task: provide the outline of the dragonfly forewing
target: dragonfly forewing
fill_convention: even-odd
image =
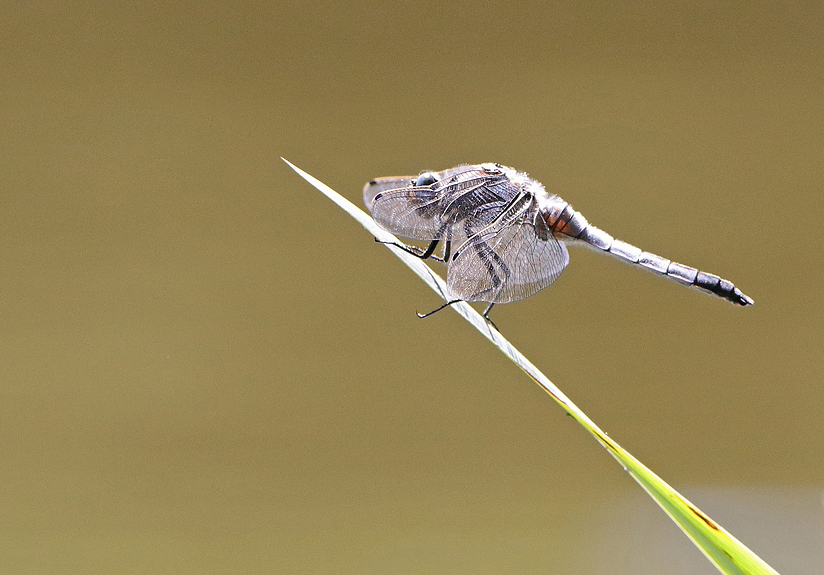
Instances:
[[[383,228],[403,237],[424,240],[440,239],[450,225],[448,222],[444,222],[441,205],[443,194],[429,187],[412,187],[388,190],[377,194],[372,202],[372,215],[376,222]]]
[[[414,184],[415,180],[415,176],[388,176],[384,178],[376,178],[367,182],[363,189],[363,202],[370,211],[372,211],[372,203],[378,194],[387,190],[396,190]]]

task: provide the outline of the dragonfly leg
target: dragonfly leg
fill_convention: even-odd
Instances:
[[[393,245],[413,255],[422,259],[432,258],[437,261],[444,262],[444,259],[433,254],[440,240],[432,240],[426,250],[424,250],[416,246],[403,244],[395,242],[383,241],[375,238],[375,242],[384,244]]]
[[[444,243],[443,257],[442,261],[444,262],[448,262],[450,258],[451,252],[451,247],[452,241],[447,239]]]
[[[429,316],[453,304],[460,302],[465,300],[456,299],[447,302],[436,308],[430,311],[423,314],[416,312],[419,318],[424,318]]]
[[[495,304],[494,305],[494,302],[488,305],[482,314],[482,317],[497,331],[499,331],[496,325],[491,319],[488,315],[490,311]]]
[[[424,318],[429,316],[441,310],[454,304],[466,300],[456,299],[447,302],[432,310],[422,314],[417,312],[418,318]],[[490,303],[486,308],[482,314],[482,317],[497,331],[499,331],[496,325],[493,320],[487,315],[494,305],[494,303]]]

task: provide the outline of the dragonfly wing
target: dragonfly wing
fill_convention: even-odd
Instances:
[[[401,188],[409,186],[415,182],[416,176],[392,176],[388,177],[382,177],[371,180],[363,187],[363,198],[366,206],[371,212],[373,200],[377,194],[388,190]]]
[[[447,281],[451,296],[468,301],[485,301],[495,303],[507,303],[531,296],[554,282],[569,262],[567,248],[550,234],[542,234],[546,239],[540,237],[534,224],[525,212],[518,216],[506,219],[500,218],[490,225],[471,235],[454,253],[449,263]]]
[[[388,190],[380,192],[375,195],[371,205],[371,210],[373,218],[381,227],[399,236],[416,239],[427,240],[435,239],[445,232],[440,217],[439,201],[442,196],[441,192],[433,190],[431,186],[409,187]]]

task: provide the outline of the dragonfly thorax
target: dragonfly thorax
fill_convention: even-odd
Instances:
[[[538,206],[539,216],[554,234],[562,239],[564,235],[569,238],[579,238],[589,225],[585,217],[581,214],[572,208],[570,204],[557,195],[550,195],[545,193],[544,197],[536,198]]]

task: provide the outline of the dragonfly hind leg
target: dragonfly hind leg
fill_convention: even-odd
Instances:
[[[459,302],[466,301],[461,299],[455,299],[445,302],[445,303],[430,311],[422,314],[417,312],[416,313],[419,318],[423,318],[427,317],[452,305]],[[495,323],[491,319],[488,315],[490,311],[494,305],[494,303],[490,303],[481,315],[496,331],[499,331]]]

